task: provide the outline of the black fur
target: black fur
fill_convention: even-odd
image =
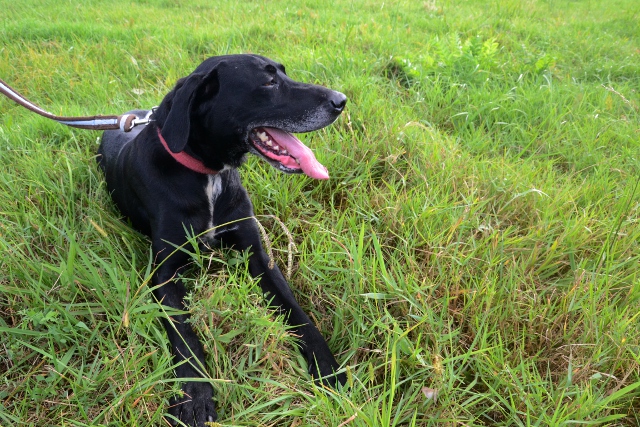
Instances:
[[[293,81],[285,73],[284,67],[266,58],[254,55],[232,55],[206,59],[192,74],[178,82],[153,115],[151,124],[129,132],[104,131],[97,161],[105,173],[108,189],[121,212],[128,217],[135,228],[151,237],[154,260],[159,267],[153,278],[153,286],[162,285],[154,291],[155,298],[163,304],[176,309],[184,309],[185,286],[176,277],[189,262],[188,255],[174,248],[187,242],[186,229],[198,234],[217,226],[253,216],[253,207],[236,171],[249,151],[258,154],[249,140],[253,128],[268,126],[291,132],[308,132],[330,125],[340,114],[346,102],[345,95],[322,87]],[[242,220],[209,233],[208,238],[229,247],[250,251],[249,268],[273,307],[279,310],[300,337],[300,349],[307,359],[310,373],[315,379],[333,386],[346,380],[344,373],[335,374],[339,366],[320,333],[296,301],[292,292],[278,267],[269,269],[269,259],[262,248],[258,229],[253,220]],[[203,346],[187,321],[189,315],[179,315],[163,321],[176,363],[189,359],[175,369],[179,378],[201,378],[205,365]],[[209,383],[186,380],[182,387],[183,395],[172,399],[169,413],[176,418],[170,421],[175,426],[177,419],[188,426],[203,427],[205,422],[216,420],[212,387]],[[221,173],[214,176],[197,173],[178,163],[162,146],[158,136],[159,129],[172,152],[184,151]],[[143,118],[148,111],[137,110],[135,114]]]

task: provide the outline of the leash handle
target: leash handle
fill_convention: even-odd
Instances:
[[[18,104],[35,113],[47,118],[68,126],[81,129],[100,130],[108,130],[119,129],[124,132],[128,132],[132,130],[134,126],[147,123],[139,119],[133,114],[116,115],[106,116],[98,115],[94,116],[72,117],[57,116],[41,108],[27,99],[0,79],[0,92]]]

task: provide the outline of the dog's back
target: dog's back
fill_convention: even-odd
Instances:
[[[138,126],[133,128],[130,132],[125,132],[121,130],[109,130],[104,132],[102,136],[97,158],[98,163],[105,173],[110,164],[114,162],[123,147],[137,136],[144,128],[144,126]],[[144,118],[148,112],[147,110],[133,110],[126,113],[127,114],[134,114],[139,118]]]

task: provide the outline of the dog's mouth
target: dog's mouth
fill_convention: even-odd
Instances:
[[[282,171],[288,173],[304,173],[311,178],[327,180],[329,177],[327,169],[320,163],[316,159],[312,151],[297,138],[290,133],[280,129],[268,127],[260,127],[253,129],[250,133],[249,138],[256,151],[260,154],[272,165]]]

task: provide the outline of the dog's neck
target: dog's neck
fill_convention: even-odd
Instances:
[[[162,136],[160,128],[158,126],[157,130],[157,134],[159,139],[167,153],[168,153],[179,163],[191,170],[202,174],[211,175],[216,175],[219,171],[211,169],[204,165],[204,163],[183,151],[178,153],[175,153],[170,150],[166,141]]]

